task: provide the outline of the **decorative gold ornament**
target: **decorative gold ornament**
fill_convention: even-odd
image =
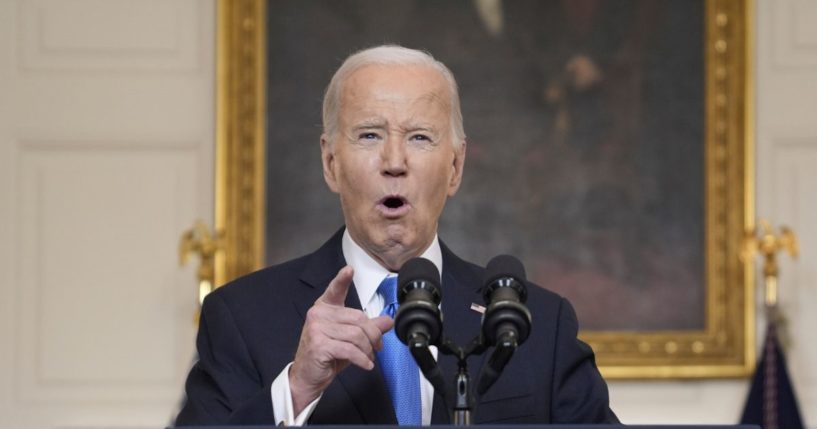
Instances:
[[[223,250],[223,241],[220,234],[211,232],[210,228],[201,220],[197,220],[192,228],[184,232],[181,236],[179,244],[179,262],[182,267],[187,263],[191,254],[199,255],[200,263],[197,273],[197,277],[199,285],[199,304],[201,305],[206,295],[210,293],[214,288],[215,280],[215,256]]]
[[[779,235],[775,235],[773,229],[768,221],[761,220],[759,228],[746,231],[741,254],[741,259],[745,262],[749,262],[757,254],[762,255],[764,261],[763,270],[765,289],[765,304],[768,309],[776,308],[778,304],[778,288],[779,266],[777,260],[777,253],[784,251],[788,252],[795,260],[799,253],[798,241],[794,232],[786,226],[781,226]]]

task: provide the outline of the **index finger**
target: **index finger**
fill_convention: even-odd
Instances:
[[[352,267],[347,265],[341,269],[333,280],[329,284],[325,292],[317,299],[316,303],[321,302],[332,305],[340,306],[344,306],[347,294],[353,277],[354,271]]]

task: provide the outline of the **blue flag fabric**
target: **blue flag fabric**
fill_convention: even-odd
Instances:
[[[785,357],[778,340],[776,323],[772,322],[768,326],[762,356],[753,378],[751,388],[744,409],[740,423],[760,425],[764,429],[804,429],[795,394],[786,366]]]

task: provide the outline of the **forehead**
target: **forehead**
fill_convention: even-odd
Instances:
[[[343,86],[340,103],[342,112],[347,113],[359,110],[401,108],[407,109],[418,108],[425,109],[432,108],[436,114],[441,110],[447,112],[450,108],[451,95],[446,80],[441,72],[429,66],[421,65],[367,65],[350,74]]]

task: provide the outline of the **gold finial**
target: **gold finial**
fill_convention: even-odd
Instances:
[[[207,225],[201,220],[197,220],[192,228],[184,232],[180,238],[179,247],[179,262],[182,266],[186,264],[191,254],[198,254],[200,258],[200,263],[197,273],[199,284],[199,305],[203,302],[205,296],[214,289],[215,261],[215,257],[216,253],[223,250],[223,242],[221,234],[211,232]]]
[[[760,227],[746,232],[742,246],[741,259],[748,263],[755,254],[762,254],[764,262],[763,271],[765,286],[765,304],[768,309],[776,308],[778,301],[778,284],[779,268],[776,256],[779,251],[787,251],[795,260],[799,252],[797,237],[791,229],[785,226],[781,226],[779,236],[775,234],[768,221],[760,220]]]

